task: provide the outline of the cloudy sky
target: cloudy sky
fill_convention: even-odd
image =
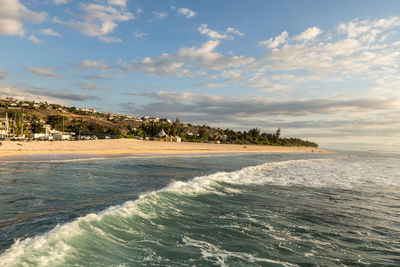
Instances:
[[[317,142],[323,147],[364,148],[375,149],[381,147],[400,151],[400,2],[396,1],[273,1],[255,0],[249,1],[227,0],[180,1],[176,0],[143,1],[127,0],[0,0],[0,97],[12,96],[27,99],[43,100],[73,106],[94,108],[106,112],[174,118],[178,116],[183,122],[205,124],[243,130],[254,126],[271,133],[281,126],[284,135],[309,139]]]

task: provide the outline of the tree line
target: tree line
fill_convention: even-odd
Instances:
[[[180,123],[178,117],[174,123],[160,122],[143,122],[137,126],[131,125],[123,126],[119,125],[111,126],[106,126],[99,123],[89,123],[81,118],[70,118],[60,115],[52,115],[48,116],[45,122],[37,115],[22,114],[20,111],[7,111],[9,118],[14,121],[12,126],[15,133],[20,136],[23,134],[28,135],[31,133],[41,133],[45,132],[44,123],[49,124],[54,129],[61,131],[75,132],[77,135],[84,134],[107,134],[124,138],[139,138],[154,137],[163,129],[167,135],[181,137],[182,141],[191,142],[214,142],[232,144],[251,144],[270,145],[293,146],[299,146],[318,147],[317,143],[297,138],[282,138],[280,128],[273,133],[262,132],[257,128],[253,128],[246,131],[237,131],[230,129],[212,128],[206,125],[198,126]]]

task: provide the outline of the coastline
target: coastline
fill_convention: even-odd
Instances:
[[[182,154],[210,154],[233,153],[294,153],[298,152],[303,153],[332,153],[322,149],[310,147],[293,147],[277,146],[255,145],[221,144],[181,142],[183,143],[172,142],[144,141],[132,139],[114,139],[110,140],[96,140],[74,141],[33,141],[27,142],[7,141],[3,141],[0,147],[0,159],[17,156],[52,155],[77,155],[114,157],[118,156],[137,155],[165,155],[169,154],[173,155]]]

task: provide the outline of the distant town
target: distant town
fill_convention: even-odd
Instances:
[[[63,106],[58,104],[51,104],[44,102],[29,101],[12,98],[0,99],[0,140],[41,140],[45,141],[60,140],[85,140],[100,139],[133,138],[144,140],[151,140],[171,142],[199,142],[222,143],[251,144],[318,147],[316,143],[296,138],[281,138],[281,129],[277,129],[274,133],[262,133],[257,127],[246,131],[237,131],[212,127],[205,125],[201,126],[182,123],[178,117],[173,121],[171,119],[146,116],[140,117],[110,113],[103,113],[93,109]]]

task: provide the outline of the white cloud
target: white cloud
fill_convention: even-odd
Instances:
[[[376,84],[377,85],[370,89],[375,94],[382,96],[386,96],[389,95],[393,96],[400,97],[400,91],[397,89],[400,88],[400,75],[392,74],[393,73],[388,73],[377,79]]]
[[[55,78],[55,77],[59,77],[55,74],[54,74],[52,69],[50,68],[32,67],[25,68],[34,74],[39,76]]]
[[[74,85],[78,87],[82,90],[94,91],[99,90],[103,90],[104,88],[96,84],[92,83],[88,82],[90,83],[82,83],[76,84]]]
[[[136,11],[137,14],[139,14],[143,13],[143,9],[142,8],[138,8]]]
[[[225,39],[229,38],[229,36],[225,34],[218,33],[217,31],[212,31],[214,30],[209,29],[207,24],[201,24],[201,26],[197,28],[201,34],[206,35],[211,39]]]
[[[319,29],[320,28],[313,26],[315,27],[309,28],[300,34],[294,37],[295,40],[311,40],[315,38],[323,32]]]
[[[121,43],[122,41],[122,39],[109,36],[102,36],[98,38],[100,39],[99,40],[106,43]]]
[[[193,11],[187,8],[179,8],[178,11],[178,13],[184,16],[185,16],[186,19],[192,18],[192,17],[196,16],[196,12]]]
[[[237,82],[243,80],[243,76],[242,78],[241,73],[239,70],[225,70],[220,73],[220,76],[224,78],[225,81],[230,82]]]
[[[167,17],[168,15],[168,13],[163,11],[154,11],[152,12],[154,16],[158,19],[163,19]]]
[[[134,34],[135,37],[138,38],[143,38],[149,35],[147,34],[149,33],[147,33],[136,31]]]
[[[80,64],[81,69],[82,68],[87,69],[96,69],[102,71],[110,70],[112,68],[105,63],[101,61],[85,60]]]
[[[61,35],[57,32],[54,31],[50,28],[46,28],[48,29],[44,29],[37,31],[41,34],[53,36],[60,37]]]
[[[288,74],[284,74],[280,75],[272,75],[270,78],[273,80],[278,80],[285,81],[292,80],[296,79],[296,76]]]
[[[210,83],[198,83],[200,84],[196,84],[195,87],[202,88],[220,88],[225,86],[224,84]]]
[[[362,115],[368,112],[391,110],[396,109],[399,102],[397,99],[389,98],[371,98],[367,99],[359,98],[355,98],[347,100],[339,99],[307,99],[277,100],[261,97],[255,97],[235,96],[235,97],[198,94],[187,92],[178,93],[174,92],[159,91],[151,93],[131,94],[133,95],[145,96],[160,101],[140,107],[146,110],[148,115],[160,111],[168,111],[176,114],[181,112],[188,114],[196,114],[199,116],[213,116],[220,119],[231,120],[235,118],[244,119],[251,117],[256,118],[259,116],[272,118],[277,116],[286,117],[300,117],[307,116],[311,117],[315,114],[327,115],[348,114],[349,111]]]
[[[396,89],[400,80],[400,54],[395,37],[400,26],[400,18],[394,17],[388,19],[370,20],[355,20],[337,27],[337,30],[325,35],[321,34],[322,29],[314,27],[307,29],[297,36],[290,38],[288,33],[284,32],[275,38],[260,43],[274,49],[268,51],[266,55],[255,59],[251,65],[241,69],[242,75],[254,88],[267,90],[278,89],[297,89],[310,96],[312,92],[325,95],[330,92],[333,96],[332,88],[339,91],[343,90],[342,95],[346,95],[344,88],[350,84],[353,90],[362,95],[399,96]],[[251,73],[259,73],[257,80]],[[313,42],[303,42],[306,40],[313,40]],[[387,38],[383,44],[382,38]],[[270,78],[271,84],[266,80]]]
[[[255,75],[249,79],[249,81],[253,87],[257,88],[258,89],[265,89],[271,87],[273,84],[265,77],[260,77],[260,75]]]
[[[39,102],[44,101],[42,102],[46,101],[50,103],[64,103],[64,101],[59,101],[61,100],[53,97],[52,97],[41,95],[39,95],[35,93],[29,92],[29,90],[28,89],[15,86],[9,84],[5,84],[7,85],[0,86],[0,98],[12,97],[21,100],[33,100]]]
[[[400,17],[392,17],[388,19],[370,20],[360,20],[356,19],[346,24],[342,23],[338,26],[337,30],[339,34],[347,34],[348,38],[355,38],[361,35],[369,32],[373,30],[380,32],[383,30],[386,30],[392,27],[400,26]]]
[[[57,18],[53,18],[53,22],[63,24],[73,29],[79,30],[79,31],[88,36],[94,37],[98,37],[101,41],[108,42],[120,42],[121,40],[114,37],[106,36],[113,32],[118,25],[117,22],[121,22],[128,21],[134,19],[133,14],[127,11],[121,6],[109,6],[92,3],[88,4],[83,4],[79,4],[79,9],[84,13],[77,15],[78,18],[82,18],[82,20],[63,21]]]
[[[70,2],[72,2],[72,0],[53,0],[54,4],[57,5],[66,4]]]
[[[89,75],[83,76],[84,79],[91,80],[98,80],[107,79],[108,77],[108,76],[104,74],[92,73]]]
[[[107,3],[111,5],[121,6],[122,7],[126,7],[127,1],[128,0],[108,0]]]
[[[149,57],[144,58],[139,61],[135,61],[130,64],[123,64],[123,69],[126,71],[144,71],[152,75],[165,76],[178,76],[176,77],[190,76],[195,75],[187,69],[183,69],[182,67],[185,63],[174,61],[172,57],[167,54],[163,54],[163,55],[156,57],[155,60]]]
[[[218,70],[226,68],[234,68],[251,63],[255,59],[241,56],[226,57],[214,51],[221,41],[217,40],[209,40],[200,47],[187,47],[179,49],[177,52],[170,54],[165,53],[153,59],[149,57],[143,58],[145,59],[135,61],[129,64],[123,64],[123,69],[128,71],[144,71],[152,75],[175,76],[181,77],[186,76],[196,76],[205,74],[204,70],[210,69],[214,70]]]
[[[228,27],[226,30],[226,32],[235,34],[240,36],[244,36],[244,33],[243,33],[236,29],[231,27]]]
[[[286,43],[288,37],[288,33],[289,32],[285,31],[278,36],[274,38],[270,38],[269,40],[264,41],[260,41],[259,44],[265,46],[267,46],[267,48],[276,48],[285,43]]]
[[[268,85],[257,89],[264,91],[277,91],[286,90],[290,89],[290,87],[286,85],[278,84],[270,84],[272,85]]]
[[[255,59],[241,56],[226,57],[214,51],[216,47],[221,43],[217,40],[210,40],[203,44],[204,45],[200,48],[193,47],[189,48],[182,48],[173,56],[178,60],[186,63],[195,64],[191,66],[195,66],[217,70],[231,67],[237,67],[251,63]]]
[[[23,23],[18,20],[0,18],[0,34],[11,35],[24,35],[25,31],[23,29]]]
[[[245,35],[243,33],[231,27],[230,27],[225,30],[225,33],[221,33],[210,29],[207,24],[202,24],[198,27],[198,31],[202,34],[207,36],[211,39],[217,40],[218,39],[234,39],[232,35],[233,34],[241,36]]]
[[[28,38],[29,40],[36,44],[39,44],[43,42],[36,37],[36,36],[31,34]]]
[[[399,52],[395,49],[391,49],[384,47],[371,47],[369,41],[363,39],[364,34],[357,39],[344,39],[333,41],[320,40],[317,44],[296,44],[284,47],[279,50],[272,50],[265,58],[258,60],[257,70],[261,71],[272,70],[288,71],[299,70],[304,70],[309,72],[318,74],[324,79],[322,74],[333,73],[344,75],[349,74],[365,74],[369,73],[373,74],[388,68],[397,68],[397,60],[399,56]]]
[[[0,34],[11,35],[20,35],[20,36],[24,35],[26,31],[23,26],[23,21],[28,21],[34,23],[42,23],[46,16],[46,13],[42,12],[36,12],[32,11],[27,8],[17,0],[2,0],[0,3]]]

